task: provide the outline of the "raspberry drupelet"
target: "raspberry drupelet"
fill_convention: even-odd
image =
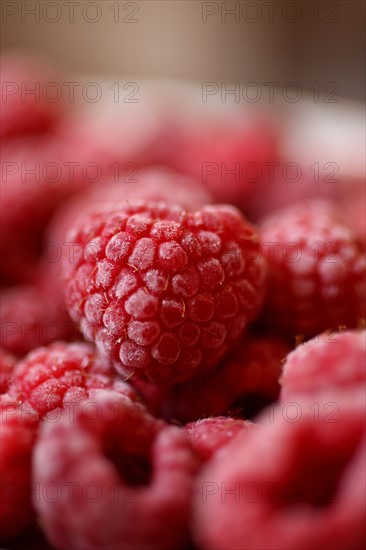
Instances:
[[[196,211],[187,211],[178,206],[169,206],[165,203],[136,202],[114,211],[91,213],[69,232],[68,239],[74,250],[73,258],[66,257],[64,263],[65,294],[67,307],[72,318],[79,322],[85,337],[95,341],[99,350],[114,360],[118,370],[123,376],[159,382],[174,383],[211,370],[215,368],[232,343],[242,335],[248,323],[256,317],[262,303],[265,289],[266,264],[259,252],[259,244],[256,232],[235,207],[222,205],[206,206]]]

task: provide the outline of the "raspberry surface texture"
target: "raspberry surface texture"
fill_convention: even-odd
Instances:
[[[269,288],[264,317],[271,328],[291,337],[298,335],[311,337],[327,329],[337,329],[341,326],[354,328],[365,319],[366,293],[366,263],[365,252],[355,232],[341,220],[338,212],[330,203],[323,201],[309,201],[275,213],[264,221],[260,230],[262,241],[263,253],[269,263]]]
[[[240,432],[252,429],[254,425],[250,422],[243,420],[227,417],[219,416],[217,417],[210,417],[186,424],[184,428],[188,434],[190,440],[197,453],[203,462],[207,461],[221,448],[227,444]]]
[[[43,417],[55,409],[62,409],[68,404],[77,402],[88,397],[92,397],[95,391],[102,388],[113,389],[118,392],[133,400],[137,400],[137,394],[130,385],[117,377],[110,361],[105,357],[98,354],[92,345],[84,343],[72,343],[58,342],[45,347],[37,348],[31,352],[17,365],[12,378],[9,393],[20,402],[26,402]]]
[[[168,426],[148,415],[142,406],[116,393],[100,390],[92,399],[81,403],[75,414],[73,423],[69,422],[67,415],[56,424],[44,423],[35,453],[34,468],[34,480],[40,484],[41,489],[52,481],[62,488],[62,497],[50,503],[44,496],[35,504],[48,538],[57,548],[83,550],[172,550],[184,547],[187,540],[194,477],[197,467],[197,461],[186,435],[180,428]],[[68,489],[73,485],[73,498],[69,498]],[[90,493],[88,497],[86,490],[92,486]]]
[[[31,484],[31,457],[34,444],[36,439],[38,426],[38,416],[30,407],[20,406],[7,394],[0,395],[0,469],[1,487],[0,510],[0,542],[14,537],[22,532],[34,520],[34,512],[32,507],[30,494]]]
[[[270,411],[264,425],[257,425],[257,429],[239,434],[208,463],[196,485],[195,511],[195,537],[199,548],[206,550],[228,549],[275,550],[308,550],[312,548],[323,548],[327,550],[361,550],[365,542],[364,515],[365,489],[365,442],[364,438],[365,422],[365,393],[361,390],[350,397],[329,392],[318,401],[319,410],[310,407],[308,402],[297,401],[296,408],[278,408],[276,412]],[[332,402],[333,410],[328,408]]]
[[[82,223],[69,232],[68,238],[75,248],[74,262],[66,257],[64,265],[65,294],[67,307],[72,318],[78,321],[86,338],[95,340],[99,350],[115,360],[116,367],[123,376],[131,376],[157,382],[173,383],[213,369],[227,351],[231,343],[239,338],[249,322],[255,318],[261,306],[265,289],[266,264],[258,250],[259,244],[257,234],[234,207],[222,205],[208,206],[193,212],[161,203],[141,203],[128,205],[115,211],[95,213],[85,218]]]
[[[283,402],[291,401],[298,395],[308,395],[311,400],[317,393],[326,391],[332,387],[349,392],[358,387],[364,387],[366,378],[366,330],[355,330],[338,333],[324,333],[299,346],[289,354],[284,364],[281,382],[281,398]]]

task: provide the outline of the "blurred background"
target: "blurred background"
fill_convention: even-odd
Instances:
[[[180,78],[197,80],[258,81],[298,82],[305,88],[309,88],[316,82],[336,82],[342,96],[365,101],[365,2],[361,0],[298,0],[294,2],[283,0],[229,1],[225,2],[189,0],[84,1],[63,1],[3,0],[1,4],[2,18],[1,44],[4,49],[18,47],[47,53],[57,64],[74,73],[113,75],[128,75],[135,78],[148,77]]]

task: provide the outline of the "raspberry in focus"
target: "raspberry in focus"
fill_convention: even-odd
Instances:
[[[91,214],[69,232],[68,239],[74,246],[75,254],[72,262],[66,257],[64,264],[65,295],[67,307],[72,318],[80,323],[81,329],[87,339],[94,339],[99,350],[114,360],[117,369],[124,377],[171,383],[187,379],[215,368],[233,341],[238,340],[249,322],[255,318],[261,306],[265,289],[266,264],[258,251],[258,237],[236,208],[223,205],[209,206],[193,212],[161,203],[141,203],[128,204],[118,210]]]

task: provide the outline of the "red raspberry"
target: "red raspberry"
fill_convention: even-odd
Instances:
[[[20,533],[33,521],[34,513],[32,508],[30,495],[31,481],[31,454],[37,433],[38,417],[32,409],[24,405],[20,407],[8,394],[0,395],[0,469],[1,487],[0,510],[0,542],[14,537]]]
[[[243,342],[232,349],[216,371],[203,378],[191,380],[174,386],[155,386],[151,384],[138,382],[137,385],[148,407],[157,415],[171,421],[185,422],[226,413],[242,415],[248,417],[258,412],[259,408],[278,397],[280,389],[279,380],[283,362],[289,350],[287,344],[276,338],[268,337],[259,338],[255,337],[248,337]]]
[[[188,433],[189,438],[195,450],[203,462],[207,461],[221,448],[227,444],[240,432],[250,430],[254,426],[251,422],[227,417],[220,416],[216,417],[210,417],[187,424],[184,428]]]
[[[69,340],[75,337],[78,333],[76,325],[70,318],[64,306],[61,302],[62,296],[54,293],[49,289],[40,286],[21,285],[8,288],[3,288],[0,293],[1,339],[1,345],[6,349],[14,353],[22,355],[38,346],[47,344],[53,341],[62,340]]]
[[[67,236],[75,250],[74,262],[65,258],[64,267],[66,303],[73,319],[79,321],[84,334],[89,340],[94,338],[99,349],[119,362],[115,365],[123,375],[146,379],[156,382],[173,382],[185,379],[214,368],[227,350],[232,341],[239,338],[249,321],[257,315],[264,293],[265,263],[258,251],[257,235],[236,209],[226,206],[209,206],[194,212],[184,210],[180,207],[170,207],[163,203],[141,203],[122,207],[115,211],[94,213],[84,220]]]
[[[323,392],[332,387],[336,389],[348,391],[353,387],[361,386],[365,383],[366,375],[365,365],[366,349],[366,330],[327,334],[329,333],[324,333],[301,345],[288,355],[283,367],[281,398],[284,402],[293,400],[298,395],[308,395],[310,399],[318,392]]]
[[[95,394],[93,401],[87,400],[78,406],[71,423],[66,413],[57,424],[44,423],[34,456],[34,481],[39,484],[41,498],[35,505],[48,538],[58,548],[72,548],[76,550],[118,550],[122,547],[126,550],[173,550],[183,547],[187,539],[194,475],[197,468],[197,462],[185,433],[176,427],[164,427],[163,423],[148,415],[142,406],[113,392],[102,390]],[[49,484],[56,485],[60,498],[51,500],[47,499],[45,489]]]
[[[294,206],[279,212],[266,219],[261,228],[263,253],[269,263],[269,285],[268,298],[265,310],[265,319],[272,327],[291,337],[298,334],[308,337],[314,336],[324,330],[336,328],[342,325],[351,328],[356,327],[365,315],[365,287],[366,261],[364,251],[354,232],[340,220],[338,213],[328,202],[313,201],[303,204]]]
[[[21,134],[31,134],[48,131],[55,123],[62,112],[60,101],[54,101],[57,76],[52,68],[44,59],[23,53],[8,53],[1,56],[1,86],[0,135],[2,139]]]
[[[7,393],[10,380],[15,366],[17,361],[16,357],[6,351],[2,348],[0,348],[0,394],[4,394]]]
[[[62,408],[66,405],[92,396],[96,390],[102,388],[113,389],[133,400],[137,400],[137,395],[131,386],[114,376],[115,372],[109,360],[97,354],[94,348],[90,344],[57,342],[46,347],[35,349],[19,363],[14,372],[10,389],[10,394],[16,397],[17,401],[29,403],[42,417],[56,409]]]
[[[305,550],[320,548],[327,550],[361,550],[365,543],[364,515],[365,505],[365,398],[362,390],[347,397],[343,394],[326,394],[317,403],[319,409],[310,408],[308,402],[297,402],[294,415],[288,409],[278,410],[273,419],[271,410],[266,426],[257,425],[257,429],[239,434],[208,463],[197,483],[194,525],[195,537],[199,547],[208,550],[215,550],[219,548],[265,550]]]

